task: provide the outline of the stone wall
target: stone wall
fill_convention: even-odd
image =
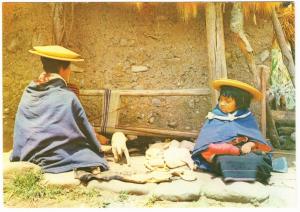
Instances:
[[[179,16],[174,3],[163,3],[159,6],[146,6],[139,12],[135,6],[129,4],[107,3],[75,3],[74,16],[74,26],[67,47],[81,54],[86,61],[72,64],[72,69],[80,72],[72,73],[71,82],[76,84],[82,89],[166,89],[197,88],[209,86],[208,75],[207,53],[204,9],[200,10],[197,17],[185,23]],[[3,10],[3,117],[4,151],[11,149],[15,113],[24,88],[32,79],[36,78],[42,70],[38,57],[27,52],[32,46],[53,44],[51,9],[52,3],[3,3]],[[141,98],[129,97],[121,99],[123,109],[120,113],[120,123],[124,125],[141,126],[170,129],[199,131],[205,116],[211,107],[209,96],[189,98],[185,97],[145,97]],[[252,77],[242,53],[230,38],[229,23],[230,10],[226,10],[224,21],[228,77],[244,81],[253,84]],[[270,56],[262,63],[261,58],[261,52],[270,49],[273,35],[271,20],[257,19],[257,26],[250,21],[245,23],[245,30],[254,50],[257,64],[270,65]],[[100,121],[98,117],[101,110],[101,98],[91,97],[80,97],[92,124],[99,125]],[[65,3],[68,12],[67,21],[67,30],[71,21],[70,9],[72,5]],[[254,111],[259,114],[258,106]]]

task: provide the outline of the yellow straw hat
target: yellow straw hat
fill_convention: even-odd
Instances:
[[[221,90],[219,89],[223,86],[229,86],[238,88],[246,91],[252,95],[254,99],[258,101],[261,100],[262,96],[262,94],[260,91],[246,83],[237,80],[227,79],[221,79],[217,80],[214,80],[212,83],[213,88],[217,89],[215,90]]]
[[[37,46],[33,47],[33,50],[29,50],[30,53],[34,54],[48,58],[59,60],[68,61],[84,61],[84,59],[80,58],[80,55],[72,51],[61,46],[55,45],[50,45],[48,46]]]

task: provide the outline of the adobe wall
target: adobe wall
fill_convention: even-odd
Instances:
[[[166,89],[199,88],[209,86],[208,75],[207,53],[204,9],[200,10],[198,16],[185,23],[179,16],[174,3],[163,3],[157,7],[146,7],[140,12],[133,5],[122,5],[115,3],[76,3],[73,29],[67,47],[81,54],[86,62],[73,64],[72,69],[80,72],[72,73],[71,82],[76,84],[82,89]],[[53,44],[53,40],[51,12],[51,3],[3,3],[3,123],[4,151],[11,149],[15,113],[23,91],[27,84],[43,71],[38,57],[27,52],[32,46]],[[201,97],[123,97],[120,115],[120,124],[125,125],[193,131],[198,132],[207,113],[211,109],[210,96]],[[224,16],[224,21],[228,77],[244,81],[252,84],[252,77],[242,53],[230,37],[229,24],[230,11],[227,10]],[[273,33],[272,25],[270,20],[258,19],[256,26],[251,22],[245,22],[245,29],[249,40],[255,52],[256,64],[262,64],[260,54],[265,50],[270,50]],[[99,125],[102,99],[95,97],[80,97],[92,124]],[[70,5],[66,4],[69,12],[68,14],[67,23],[71,23]],[[135,72],[135,66],[141,66],[145,71]],[[270,65],[270,57],[264,61],[264,65]],[[255,106],[254,111],[259,114],[259,110]]]

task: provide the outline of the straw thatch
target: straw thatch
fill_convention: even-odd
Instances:
[[[245,19],[250,18],[258,16],[263,17],[270,17],[273,8],[278,9],[280,8],[282,3],[278,2],[243,2],[242,5]],[[207,3],[203,2],[177,2],[176,5],[177,10],[180,17],[185,21],[187,21],[192,18],[196,18],[199,12],[200,8],[204,8]],[[160,4],[158,3],[149,3],[137,2],[133,4],[137,7],[138,11],[142,11],[143,7],[147,4],[149,5],[156,6]],[[233,4],[231,3],[223,3],[224,5],[227,4]]]
[[[285,35],[286,38],[293,47],[295,44],[295,11],[294,4],[291,4],[287,7],[286,7],[279,11],[279,15],[278,17],[279,19],[285,34]]]

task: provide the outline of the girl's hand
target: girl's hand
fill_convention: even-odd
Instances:
[[[251,152],[251,150],[255,145],[255,143],[253,142],[249,142],[245,143],[241,148],[241,152],[244,154],[248,154],[247,153]]]

